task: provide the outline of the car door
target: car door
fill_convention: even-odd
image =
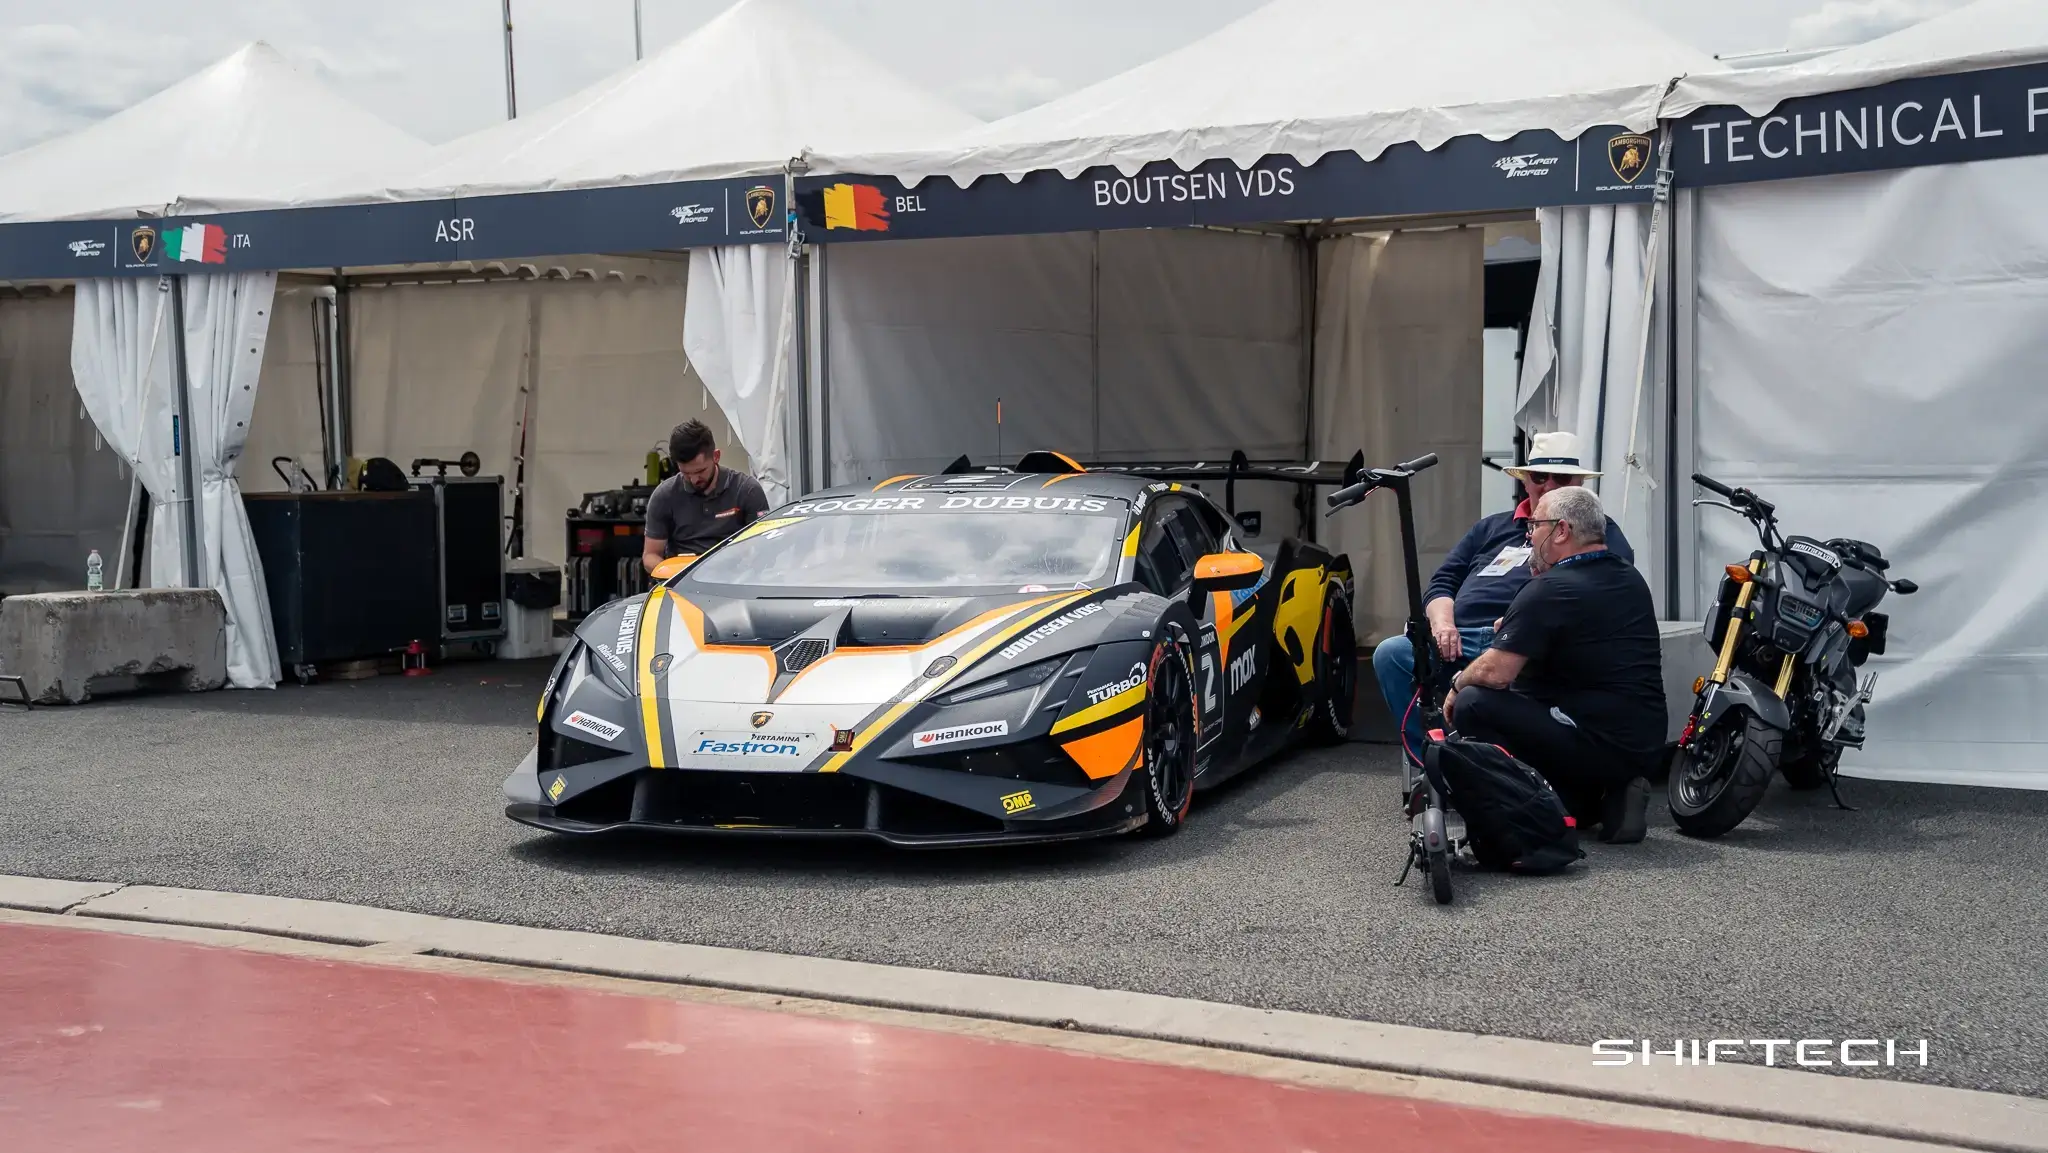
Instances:
[[[1139,540],[1138,579],[1161,596],[1190,603],[1199,624],[1195,655],[1196,706],[1198,715],[1197,774],[1207,770],[1214,741],[1225,731],[1229,718],[1237,714],[1231,710],[1220,653],[1214,599],[1208,596],[1192,602],[1189,596],[1195,565],[1202,555],[1219,550],[1220,540],[1213,526],[1208,524],[1187,497],[1170,494],[1154,502]]]

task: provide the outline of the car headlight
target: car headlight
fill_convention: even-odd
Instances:
[[[598,651],[595,646],[585,643],[582,655],[587,673],[593,676],[609,689],[623,699],[631,699],[632,694],[625,680],[626,673],[615,667],[611,662],[616,659]]]
[[[1039,685],[1057,674],[1068,658],[1063,656],[1040,661],[1008,672],[1000,676],[934,697],[934,703],[942,707],[948,707]]]

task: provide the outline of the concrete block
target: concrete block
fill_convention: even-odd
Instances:
[[[151,589],[126,591],[43,593],[0,599],[0,675],[21,676],[30,699],[38,704],[81,703],[94,696],[140,688],[210,692],[226,683],[225,607],[213,589]]]

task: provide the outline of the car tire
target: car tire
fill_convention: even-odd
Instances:
[[[1170,635],[1155,644],[1148,666],[1146,717],[1142,748],[1144,791],[1148,819],[1142,831],[1155,838],[1173,835],[1183,826],[1192,801],[1197,737],[1191,648],[1182,636]]]
[[[1326,599],[1321,632],[1315,640],[1314,668],[1316,698],[1309,730],[1310,742],[1320,745],[1335,745],[1347,740],[1352,729],[1358,685],[1358,667],[1355,629],[1347,597],[1333,590]]]

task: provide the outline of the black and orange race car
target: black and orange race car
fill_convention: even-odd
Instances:
[[[907,847],[1038,841],[1180,829],[1195,791],[1247,769],[1302,739],[1341,740],[1351,723],[1356,673],[1350,562],[1308,541],[1284,540],[1269,562],[1241,545],[1238,525],[1195,484],[1281,480],[1312,489],[1349,483],[1362,467],[1313,464],[1082,466],[1057,453],[1033,452],[1012,469],[955,464],[951,471],[821,492],[784,505],[677,570],[649,593],[614,602],[588,617],[549,678],[539,705],[537,745],[504,783],[508,817],[561,834],[626,828],[872,837]]]

